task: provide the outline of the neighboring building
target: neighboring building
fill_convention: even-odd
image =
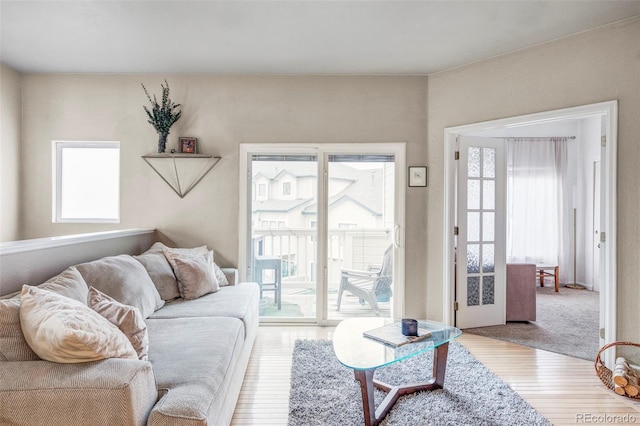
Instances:
[[[303,282],[315,281],[315,266],[317,215],[317,205],[315,196],[317,184],[316,164],[304,162],[254,161],[252,165],[253,183],[252,207],[253,255],[279,255],[283,261],[283,277]],[[330,236],[328,249],[330,282],[337,285],[342,266],[358,269],[368,269],[371,265],[380,263],[384,250],[389,244],[389,227],[394,218],[388,216],[393,213],[393,163],[368,163],[371,168],[356,168],[345,163],[330,162],[328,178],[329,204],[328,228]]]

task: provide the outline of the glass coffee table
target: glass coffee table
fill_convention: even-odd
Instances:
[[[374,426],[380,423],[391,409],[399,397],[420,391],[439,389],[443,387],[446,367],[449,341],[461,335],[461,331],[457,328],[430,321],[418,321],[419,330],[426,330],[431,333],[426,337],[412,343],[393,346],[364,336],[363,333],[390,324],[396,324],[398,332],[401,336],[399,320],[379,318],[355,318],[342,321],[336,328],[333,339],[334,351],[339,361],[345,366],[354,370],[355,377],[359,382],[361,388],[365,426]],[[431,380],[427,382],[396,386],[389,385],[373,378],[376,369],[410,358],[426,351],[433,351],[433,372]],[[374,386],[388,393],[377,409],[374,402]]]

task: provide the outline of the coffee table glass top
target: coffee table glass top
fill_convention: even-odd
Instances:
[[[353,369],[367,369],[378,368],[405,359],[423,352],[431,350],[460,336],[462,332],[454,327],[431,321],[418,321],[418,327],[432,332],[426,339],[396,347],[388,345],[364,336],[363,333],[376,328],[399,321],[385,318],[355,318],[342,321],[336,328],[333,338],[334,351],[339,361],[344,365]]]

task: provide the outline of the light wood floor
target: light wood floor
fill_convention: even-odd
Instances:
[[[640,423],[640,403],[635,400],[617,396],[602,385],[595,373],[592,362],[534,349],[470,334],[463,334],[458,340],[479,360],[507,383],[537,410],[555,425],[572,424],[614,424],[613,416],[629,416],[626,423]],[[259,332],[233,419],[232,425],[287,425],[291,359],[292,350],[296,339],[331,339],[334,327],[295,326],[261,326]],[[595,417],[604,415],[611,416],[602,420]]]

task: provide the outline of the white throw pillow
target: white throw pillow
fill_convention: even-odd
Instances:
[[[33,351],[41,358],[49,361],[61,363],[77,363],[93,361],[109,358],[123,358],[138,359],[138,355],[127,338],[116,326],[82,303],[64,296],[46,290],[24,285],[21,296],[20,316],[21,326],[25,339]]]
[[[121,330],[126,336],[136,351],[140,360],[148,361],[148,353],[149,343],[147,326],[141,313],[136,307],[122,304],[91,286],[88,291],[88,306]]]
[[[14,298],[0,300],[0,361],[28,361],[41,359],[32,350],[26,341],[21,328],[20,317],[20,306],[21,300],[19,291]],[[84,280],[75,267],[71,267],[54,277],[53,277],[37,287],[45,290],[60,294],[83,303],[86,303],[88,289]]]
[[[227,278],[224,273],[218,265],[214,262],[213,261],[214,272],[217,280],[220,287],[225,286],[229,286],[230,284]]]
[[[169,251],[164,251],[165,255],[172,266],[177,279],[181,297],[186,300],[198,298],[206,294],[218,291],[219,287],[213,266],[213,251],[208,251],[204,256],[187,256],[173,253]]]

